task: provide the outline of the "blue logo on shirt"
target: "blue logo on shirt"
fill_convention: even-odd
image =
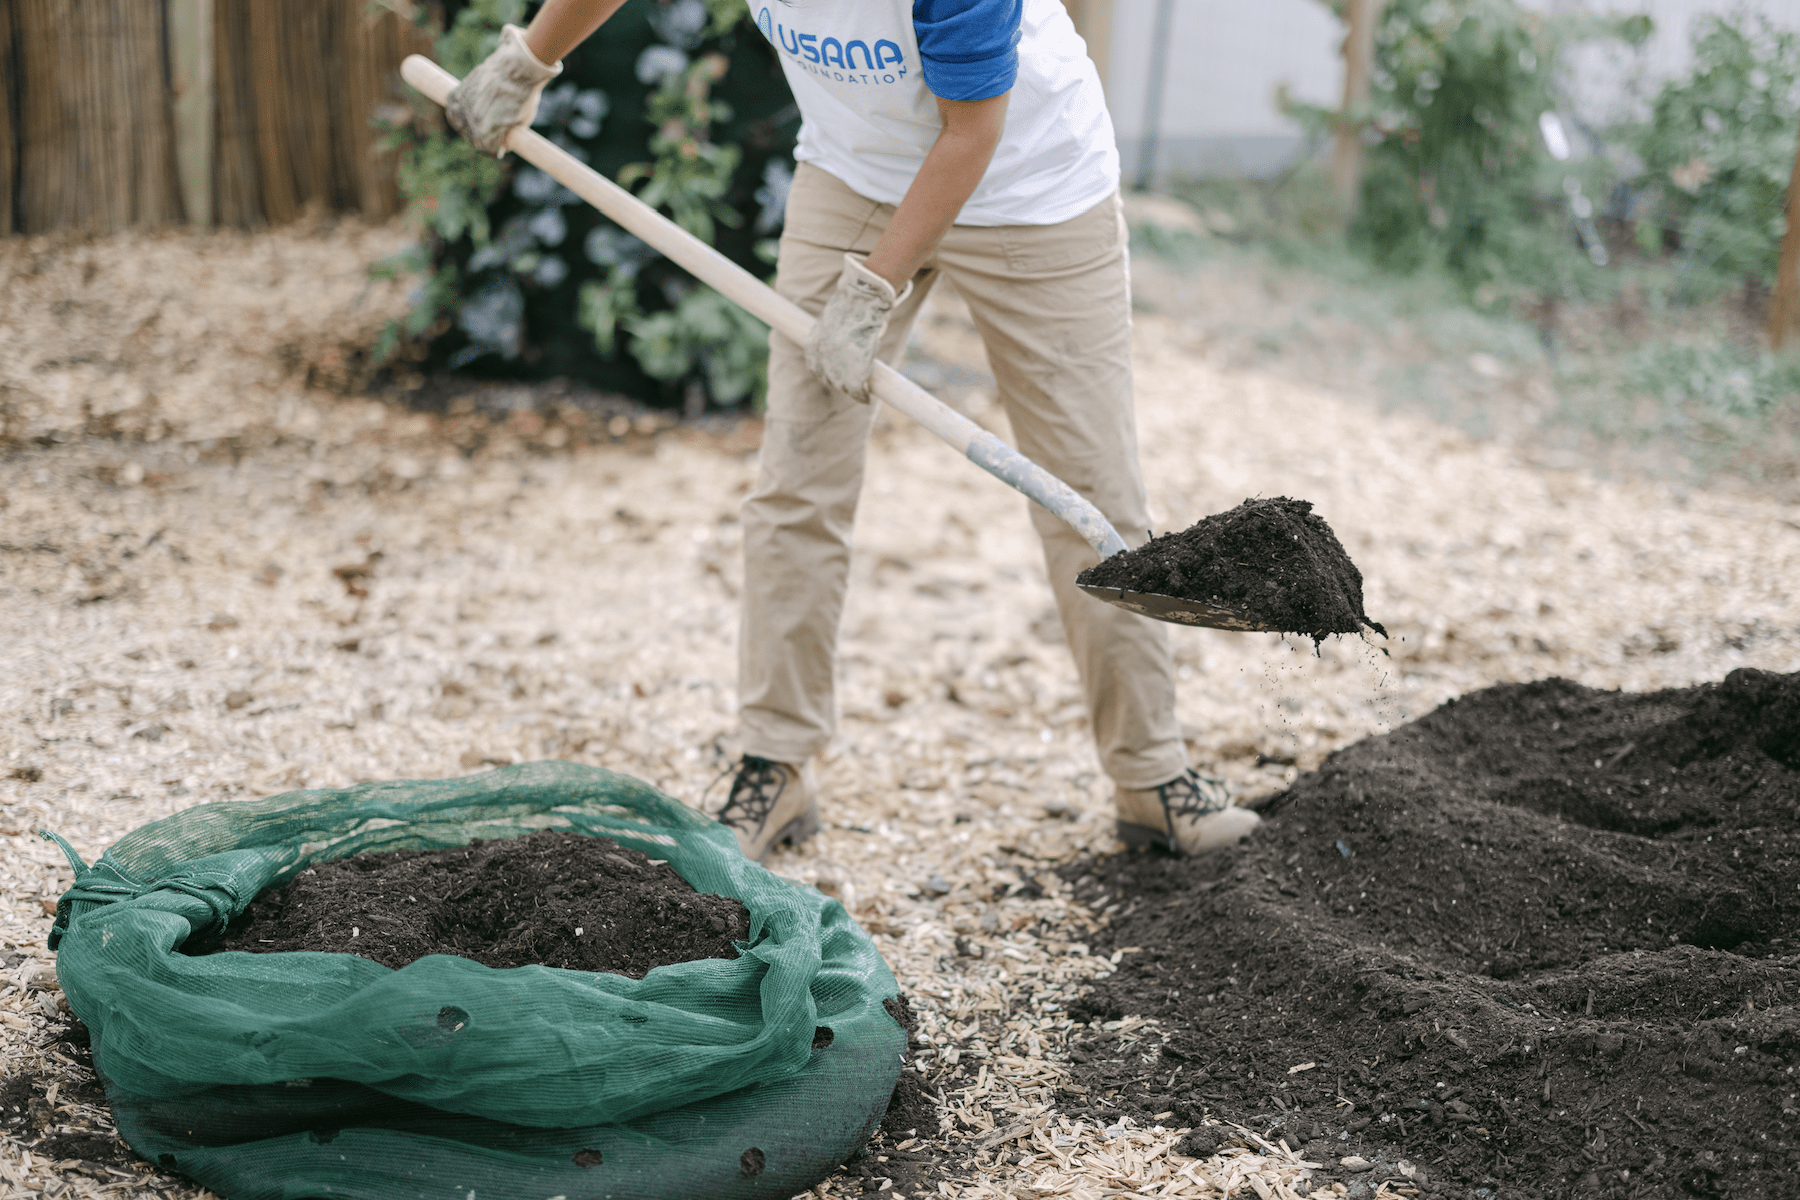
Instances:
[[[804,70],[824,78],[857,83],[895,82],[907,76],[903,52],[896,42],[880,38],[871,44],[861,39],[841,40],[835,37],[820,38],[812,33],[791,33],[782,25],[773,23],[769,8],[765,7],[757,13],[756,24],[769,41],[780,46]]]

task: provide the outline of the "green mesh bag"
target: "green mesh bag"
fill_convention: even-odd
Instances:
[[[195,807],[127,834],[89,868],[66,846],[77,880],[60,901],[50,942],[68,1004],[91,1030],[94,1057],[122,1136],[144,1156],[236,1200],[316,1197],[643,1197],[789,1196],[813,1185],[864,1144],[883,1115],[900,1069],[906,1034],[883,1007],[898,987],[872,943],[838,903],[743,858],[730,831],[636,779],[595,768],[542,761],[462,779],[379,783]],[[457,956],[432,955],[396,970],[350,954],[224,952],[189,958],[177,949],[190,934],[231,920],[259,893],[319,861],[371,851],[445,848],[547,828],[609,837],[665,860],[698,890],[741,899],[752,921],[739,958],[659,966],[642,979],[537,966],[496,970]]]

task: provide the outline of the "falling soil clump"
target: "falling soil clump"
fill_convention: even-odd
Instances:
[[[1240,849],[1202,859],[1114,858],[1077,865],[1078,896],[1121,907],[1104,939],[1124,952],[1118,971],[1077,1002],[1073,1015],[1096,1024],[1071,1046],[1071,1115],[1096,1097],[1147,1121],[1164,1111],[1186,1126],[1211,1116],[1240,1124],[1322,1165],[1313,1181],[1371,1193],[1385,1181],[1429,1195],[1551,1197],[1791,1196],[1800,1157],[1800,677],[1740,668],[1719,684],[1644,694],[1595,691],[1561,679],[1494,687],[1450,703],[1415,723],[1341,750],[1265,807],[1266,827]],[[1158,1017],[1167,1040],[1155,1048],[1102,1027],[1126,1014]]]
[[[1156,537],[1139,548],[1109,557],[1079,574],[1077,583],[1212,603],[1240,612],[1260,627],[1322,638],[1332,634],[1354,634],[1367,627],[1385,635],[1385,630],[1363,612],[1362,576],[1327,523],[1312,511],[1311,502],[1281,497],[1249,500],[1227,512],[1209,516],[1185,530]]]
[[[515,839],[470,842],[467,847],[429,851],[406,850],[358,855],[316,864],[285,885],[263,891],[222,935],[210,932],[189,939],[183,952],[316,950],[358,954],[396,969],[431,954],[459,955],[498,969],[535,964],[640,977],[656,966],[737,955],[733,943],[749,937],[749,914],[736,898],[699,893],[669,866],[607,838],[545,830]]]

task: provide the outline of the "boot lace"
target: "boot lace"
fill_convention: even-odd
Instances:
[[[1202,775],[1190,768],[1181,775],[1155,789],[1172,832],[1177,818],[1201,818],[1230,808],[1230,793],[1224,781],[1213,777]]]
[[[745,755],[737,768],[725,802],[715,818],[719,823],[735,828],[742,828],[753,835],[761,830],[789,782],[789,773],[783,765],[772,760]]]

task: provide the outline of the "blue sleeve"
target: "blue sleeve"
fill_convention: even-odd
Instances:
[[[927,89],[940,98],[956,101],[972,101],[992,98],[1011,90],[1017,74],[1017,46],[1021,31],[1023,0],[914,0],[913,17]]]

